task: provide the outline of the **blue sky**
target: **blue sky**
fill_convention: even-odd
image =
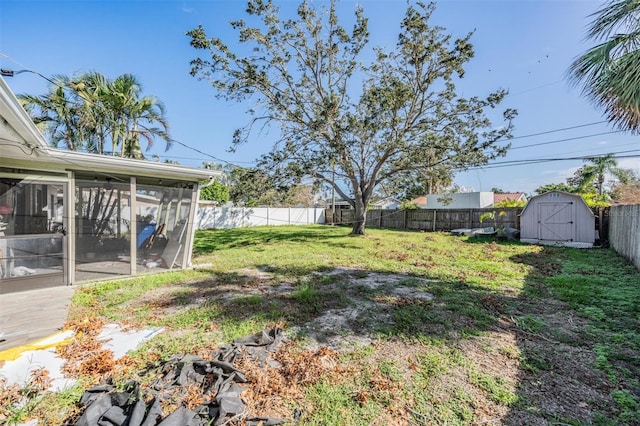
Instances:
[[[228,152],[233,131],[247,122],[246,106],[215,100],[213,88],[189,75],[189,61],[198,54],[190,45],[185,32],[202,23],[210,36],[217,35],[232,44],[236,39],[227,21],[244,17],[245,2],[240,0],[182,1],[164,0],[157,1],[105,0],[66,1],[0,0],[0,67],[18,70],[27,68],[48,76],[57,74],[72,75],[88,71],[98,71],[111,78],[130,72],[142,82],[144,94],[156,96],[165,103],[172,138],[217,158],[243,166],[250,165],[257,155],[267,151],[275,135],[254,134],[251,142],[242,146],[234,153]],[[466,75],[458,87],[465,96],[483,96],[500,87],[510,91],[502,106],[518,109],[512,151],[498,162],[544,158],[564,158],[634,150],[620,155],[640,155],[640,139],[625,132],[610,133],[614,129],[604,121],[602,113],[566,82],[566,70],[572,60],[591,45],[584,38],[590,15],[604,3],[599,1],[449,0],[439,2],[431,23],[444,27],[455,36],[461,37],[474,29],[475,58],[466,66]],[[457,174],[455,183],[484,191],[496,187],[506,190],[531,192],[540,185],[563,181],[583,163],[579,160],[546,162],[508,167],[499,164]],[[349,20],[356,4],[362,5],[369,20],[372,44],[393,48],[406,2],[399,0],[362,0],[358,2],[344,0],[339,3],[339,12]],[[144,154],[158,154],[164,159],[174,159],[185,165],[200,167],[203,161],[216,161],[177,144],[167,151],[159,144]],[[45,80],[31,73],[24,73],[5,79],[15,93],[44,94],[48,88]],[[640,157],[618,160],[622,167],[640,169]],[[285,11],[294,9],[298,1],[277,1]],[[588,125],[563,131],[553,130]],[[322,1],[314,1],[318,5],[327,5]],[[544,135],[528,136],[549,131]]]

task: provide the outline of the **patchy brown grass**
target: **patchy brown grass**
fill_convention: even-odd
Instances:
[[[218,231],[200,234],[202,261],[217,265],[181,282],[173,280],[113,304],[111,292],[96,291],[96,299],[84,300],[84,310],[134,325],[163,325],[167,330],[134,355],[130,365],[112,365],[89,338],[92,328],[81,322],[78,326],[88,338],[68,351],[84,354],[91,364],[106,367],[96,379],[112,372],[119,383],[176,353],[191,352],[206,358],[207,352],[238,337],[277,325],[285,330],[289,340],[266,365],[244,357],[237,366],[249,379],[243,395],[252,415],[292,419],[298,415],[298,424],[524,424],[528,425],[569,424],[639,424],[640,387],[636,378],[640,375],[640,324],[632,301],[639,298],[638,273],[610,251],[546,248],[494,241],[476,241],[439,234],[372,230],[365,238],[342,237],[338,228]],[[85,374],[80,358],[74,374]],[[191,389],[193,401],[198,401],[197,389]]]

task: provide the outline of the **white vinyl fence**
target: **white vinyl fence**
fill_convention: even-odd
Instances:
[[[217,207],[200,203],[196,215],[196,229],[211,229],[265,226],[296,225],[319,224],[325,223],[325,210],[322,208],[274,208],[266,207],[262,208],[234,207]]]

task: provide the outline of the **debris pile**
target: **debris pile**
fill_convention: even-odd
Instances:
[[[248,382],[243,372],[234,367],[235,361],[248,356],[257,362],[266,363],[269,354],[275,351],[282,342],[282,334],[281,329],[275,328],[249,337],[238,339],[231,344],[218,350],[211,354],[211,361],[192,355],[173,358],[160,367],[154,372],[158,377],[148,385],[142,386],[136,382],[130,382],[120,392],[108,381],[86,391],[80,401],[83,408],[82,414],[73,424],[79,426],[180,426],[221,425],[241,421],[247,425],[269,425],[284,424],[286,420],[266,417],[249,417],[245,405],[240,396],[243,390],[238,384]],[[163,406],[175,407],[170,414],[163,416]]]

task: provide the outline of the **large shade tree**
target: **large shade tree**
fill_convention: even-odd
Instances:
[[[582,86],[583,92],[597,105],[603,108],[609,120],[619,128],[636,132],[640,130],[640,48],[640,2],[636,0],[615,0],[608,2],[598,11],[592,15],[593,19],[588,30],[587,37],[597,43],[596,45],[575,59],[569,69],[569,77],[574,84]]]
[[[70,150],[81,150],[94,153],[105,154],[110,147],[112,155],[131,158],[143,158],[141,140],[145,140],[147,149],[152,146],[157,137],[164,140],[168,149],[171,143],[163,104],[155,97],[142,95],[142,86],[132,74],[124,74],[111,81],[98,72],[89,72],[73,78],[65,76],[54,76],[48,93],[40,96],[28,95],[18,95],[35,123],[41,126],[50,139],[52,146],[62,146]]]
[[[504,125],[494,127],[487,115],[487,109],[497,108],[507,93],[502,89],[483,97],[462,98],[456,91],[456,81],[464,76],[464,66],[474,55],[469,35],[455,40],[440,27],[428,25],[434,6],[420,4],[407,6],[395,49],[388,51],[381,48],[367,49],[369,41],[368,22],[361,7],[356,7],[354,23],[350,31],[339,23],[335,2],[331,2],[327,10],[317,11],[306,2],[299,4],[295,19],[281,18],[279,9],[271,1],[249,0],[247,10],[251,24],[242,19],[230,23],[239,35],[239,45],[232,47],[217,37],[209,38],[202,25],[187,33],[193,46],[202,54],[191,62],[191,75],[210,81],[219,98],[235,101],[252,100],[249,124],[235,132],[234,144],[248,140],[252,129],[271,123],[279,126],[280,136],[270,153],[261,158],[261,166],[276,174],[298,177],[305,175],[332,186],[342,198],[350,201],[355,209],[354,234],[365,233],[366,207],[379,183],[422,169],[443,165],[455,169],[484,164],[489,160],[505,153],[507,147],[501,141],[510,135],[515,110],[503,111]]]

